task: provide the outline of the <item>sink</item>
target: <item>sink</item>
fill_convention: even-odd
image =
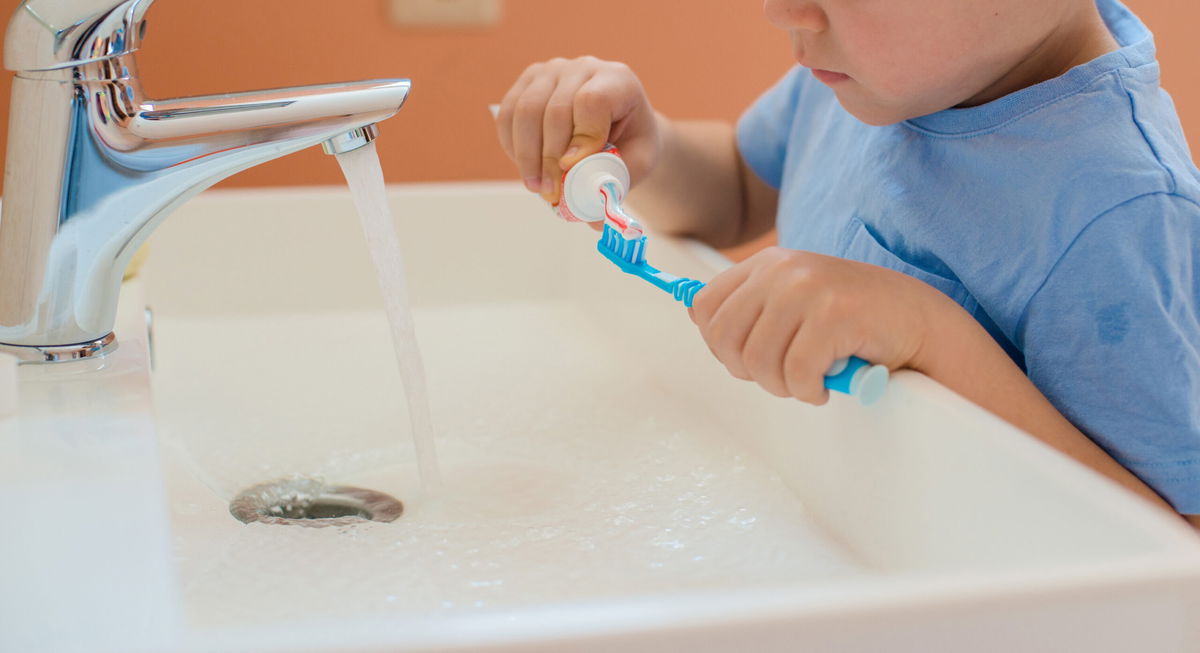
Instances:
[[[21,413],[0,423],[0,487],[8,497],[10,520],[0,541],[0,651],[410,651],[651,650],[1192,651],[1200,640],[1200,541],[1188,527],[916,373],[898,372],[881,402],[866,408],[840,395],[820,409],[777,398],[728,376],[708,351],[678,303],[619,271],[594,252],[595,232],[555,221],[541,202],[511,183],[397,185],[391,191],[428,379],[443,478],[438,488],[422,487],[379,292],[349,195],[345,190],[209,191],[178,210],[154,235],[145,272],[123,289],[116,354],[97,363],[21,368]],[[340,521],[325,528],[240,522],[230,514],[229,502],[257,484],[298,478],[386,493],[404,504],[395,522]],[[697,244],[652,237],[649,260],[675,273],[708,280],[726,261]]]

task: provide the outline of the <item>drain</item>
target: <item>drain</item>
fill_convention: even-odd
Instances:
[[[403,513],[403,504],[385,493],[355,487],[327,485],[318,480],[306,478],[290,478],[253,486],[240,493],[230,504],[230,513],[243,523],[259,523],[318,527],[348,525],[365,521],[392,522]]]

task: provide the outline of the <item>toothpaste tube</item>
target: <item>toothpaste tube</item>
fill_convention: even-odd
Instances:
[[[564,173],[562,179],[562,194],[558,203],[554,205],[557,214],[565,220],[572,222],[598,222],[605,221],[625,237],[631,239],[639,238],[643,232],[636,220],[623,211],[621,203],[630,185],[629,173],[616,147],[608,144],[601,152],[585,157]]]

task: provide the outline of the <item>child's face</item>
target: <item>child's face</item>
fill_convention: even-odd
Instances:
[[[994,99],[992,93],[1041,52],[1068,17],[1068,7],[1077,4],[1066,0],[765,0],[765,13],[772,24],[790,33],[796,59],[832,88],[845,109],[869,125],[890,124],[964,104],[972,104]]]

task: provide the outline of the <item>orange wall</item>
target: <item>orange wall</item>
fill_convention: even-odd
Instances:
[[[504,16],[499,27],[477,30],[400,29],[388,23],[384,0],[160,0],[149,13],[149,36],[139,58],[148,93],[158,98],[377,77],[411,77],[414,81],[413,96],[399,115],[383,124],[379,146],[389,182],[516,177],[511,165],[498,148],[486,105],[499,99],[526,64],[545,58],[586,54],[625,61],[639,73],[658,110],[676,117],[731,119],[791,64],[786,36],[766,24],[759,0],[606,0],[504,0]],[[1196,151],[1200,144],[1200,42],[1189,33],[1200,20],[1200,6],[1186,0],[1126,0],[1157,33],[1165,85],[1174,96]],[[224,183],[228,186],[341,183],[337,164],[314,149],[245,172]],[[0,125],[7,124],[9,75],[0,82]],[[598,27],[613,22],[612,16],[622,16],[618,26],[608,32]]]

